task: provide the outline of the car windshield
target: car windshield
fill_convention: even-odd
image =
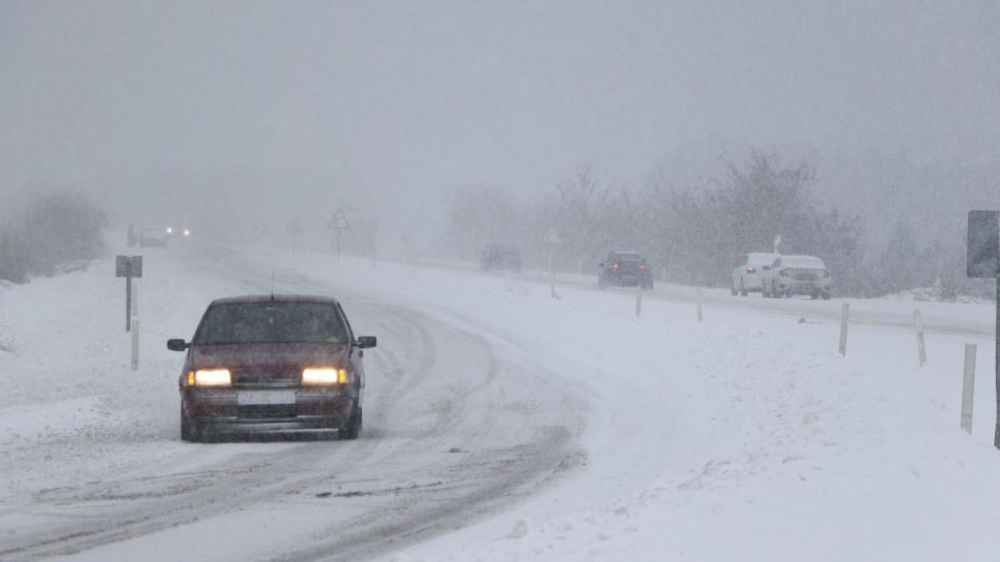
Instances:
[[[262,302],[258,303],[232,303],[211,306],[206,312],[196,333],[193,345],[214,345],[260,343],[346,343],[347,332],[335,305],[323,303]]]
[[[631,262],[639,262],[644,261],[640,254],[618,254],[613,257],[612,261]]]

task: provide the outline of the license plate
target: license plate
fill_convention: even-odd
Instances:
[[[237,393],[238,406],[261,405],[295,404],[295,390],[244,390]]]

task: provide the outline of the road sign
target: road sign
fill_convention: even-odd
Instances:
[[[122,278],[135,277],[142,277],[142,256],[124,256],[120,255],[116,257],[116,277]]]
[[[968,227],[967,271],[968,277],[991,278],[996,279],[996,319],[995,370],[998,413],[995,427],[994,444],[996,448],[1000,448],[1000,211],[977,210],[969,212]]]
[[[997,278],[1000,273],[1000,233],[1000,212],[994,211],[971,211],[969,214],[968,231],[967,262],[967,276],[975,278]]]
[[[328,229],[332,229],[343,230],[350,229],[350,225],[342,209],[338,209],[337,211],[330,221],[328,225]]]
[[[126,279],[126,331],[131,331],[131,319],[132,313],[131,309],[132,303],[132,278],[142,278],[142,256],[128,256],[118,255],[116,258],[116,277]]]

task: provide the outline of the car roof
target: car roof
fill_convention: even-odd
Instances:
[[[315,295],[276,294],[274,295],[250,295],[224,298],[213,300],[210,306],[232,304],[243,304],[272,302],[283,303],[306,303],[329,304],[338,304],[338,300],[334,298],[330,297]]]

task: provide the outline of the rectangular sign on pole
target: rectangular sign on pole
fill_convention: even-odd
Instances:
[[[142,260],[142,256],[128,256],[118,255],[116,258],[116,277],[122,278],[135,277],[142,277],[143,264]]]
[[[972,278],[997,278],[1000,273],[1000,211],[970,211],[968,222],[967,275]]]
[[[969,212],[968,225],[967,276],[975,278],[994,278],[996,282],[995,290],[996,296],[996,319],[995,372],[997,407],[997,414],[994,436],[994,446],[1000,450],[1000,211],[975,210]]]
[[[116,258],[116,277],[122,278],[126,278],[126,331],[131,331],[132,301],[132,278],[141,278],[143,267],[142,256],[128,256],[118,255]]]

